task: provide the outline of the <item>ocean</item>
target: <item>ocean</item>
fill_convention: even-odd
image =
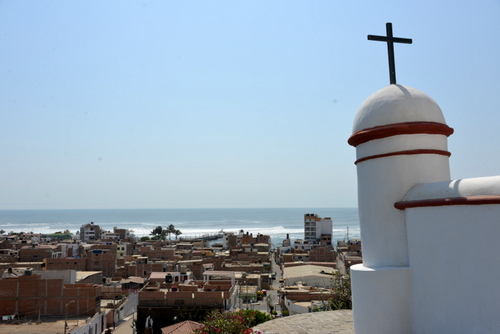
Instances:
[[[172,223],[182,233],[181,237],[189,237],[226,231],[235,232],[242,230],[255,234],[259,233],[270,235],[273,246],[279,246],[288,233],[292,240],[304,238],[303,222],[305,213],[314,213],[321,217],[331,217],[333,221],[333,241],[346,239],[348,233],[350,238],[360,238],[358,208],[317,208],[313,209],[293,208],[253,208],[251,209],[103,209],[95,210],[91,209],[83,210],[0,210],[0,230],[7,232],[30,232],[48,234],[66,230],[76,234],[82,225],[92,222],[105,230],[112,231],[114,227],[130,229],[137,237],[146,236],[157,226],[166,227]]]

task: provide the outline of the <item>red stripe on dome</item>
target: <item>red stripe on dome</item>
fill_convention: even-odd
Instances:
[[[441,155],[449,157],[451,156],[451,153],[447,151],[431,149],[416,149],[414,150],[410,150],[393,152],[382,154],[369,156],[361,158],[355,161],[355,164],[357,164],[364,161],[386,157],[392,156],[403,155],[429,154],[434,154]]]
[[[408,208],[429,207],[444,206],[467,205],[477,205],[500,204],[500,195],[480,195],[476,196],[456,197],[447,198],[428,199],[409,201],[404,201],[396,202],[394,205],[395,209],[404,210]]]
[[[453,129],[445,124],[433,122],[406,122],[404,123],[400,123],[378,126],[358,131],[351,135],[351,137],[347,140],[350,145],[355,147],[359,145],[372,140],[384,138],[397,135],[412,134],[436,134],[450,136],[454,131]]]

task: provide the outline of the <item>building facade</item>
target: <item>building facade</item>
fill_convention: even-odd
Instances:
[[[333,225],[331,217],[322,218],[315,214],[308,213],[304,215],[304,239],[309,242],[315,243],[319,243],[323,240],[328,240],[328,235],[331,245],[331,238]]]

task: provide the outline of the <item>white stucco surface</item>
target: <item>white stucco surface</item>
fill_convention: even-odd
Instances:
[[[500,205],[460,205],[458,206],[428,207],[406,209],[409,254],[412,276],[412,291],[413,333],[496,333],[500,327],[500,318],[497,313],[500,308],[500,293],[498,257],[500,253],[500,244],[497,239],[500,234]]]
[[[363,253],[363,263],[369,267],[408,266],[406,235],[406,230],[404,212],[395,208],[394,203],[400,201],[411,187],[424,182],[434,182],[449,179],[448,157],[436,155],[405,155],[365,161],[357,165],[358,177],[358,205]]]
[[[409,267],[401,267],[399,268],[387,267],[372,268],[359,264],[351,267],[352,297],[353,295],[353,316],[355,333],[359,334],[390,333],[411,333],[411,315],[410,304],[406,302],[409,300],[411,293],[411,273]]]
[[[401,85],[390,85],[373,94],[365,100],[359,109],[355,117],[353,128],[353,132],[381,125],[392,124],[406,122],[416,122],[420,121],[441,123],[446,124],[442,111],[435,101],[426,94],[413,88]]]
[[[399,135],[396,141],[391,137],[373,140],[359,145],[356,148],[356,159],[359,159],[370,156],[408,150],[425,149],[429,149],[446,151],[448,150],[447,137],[443,135],[415,134],[410,135]]]
[[[412,271],[408,251],[405,211],[395,209],[394,203],[401,201],[410,189],[420,184],[450,181],[449,156],[434,153],[402,154],[400,152],[427,150],[447,151],[447,139],[446,135],[424,134],[407,134],[375,139],[357,145],[356,150],[357,159],[371,157],[371,159],[358,162],[357,166],[358,180],[358,204],[363,252],[363,264],[351,267],[354,327],[356,333],[411,333],[412,323]],[[446,124],[440,108],[428,95],[411,88],[399,85],[390,85],[370,96],[361,106],[354,121],[353,132],[371,128],[376,126],[410,122],[433,122]]]
[[[490,177],[486,177],[463,179],[454,180],[441,182],[420,184],[415,186],[404,196],[403,201],[409,201],[444,198],[463,197],[485,195],[500,195],[500,176],[492,176]]]

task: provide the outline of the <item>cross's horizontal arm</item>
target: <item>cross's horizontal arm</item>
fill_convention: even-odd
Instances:
[[[380,41],[384,41],[386,42],[390,40],[396,43],[412,44],[412,39],[402,38],[394,37],[389,39],[389,38],[385,36],[369,35],[368,36],[368,40]]]

